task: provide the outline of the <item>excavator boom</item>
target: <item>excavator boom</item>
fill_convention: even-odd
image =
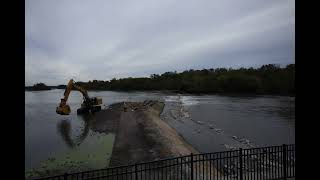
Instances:
[[[82,93],[84,100],[82,104],[80,109],[77,110],[78,113],[84,113],[95,112],[101,110],[102,99],[96,98],[97,97],[91,98],[90,98],[86,90],[83,88],[75,84],[74,80],[72,78],[68,83],[64,92],[64,97],[62,98],[60,103],[58,107],[56,108],[56,112],[61,115],[69,115],[71,111],[70,107],[67,103],[69,96],[72,90],[76,90]]]

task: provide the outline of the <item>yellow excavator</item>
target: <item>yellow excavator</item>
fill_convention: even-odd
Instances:
[[[73,79],[71,79],[68,83],[64,92],[64,96],[61,100],[60,104],[59,105],[56,109],[56,113],[60,114],[61,115],[69,115],[71,111],[70,107],[67,103],[68,98],[70,93],[72,90],[76,90],[82,93],[83,97],[83,103],[81,104],[81,108],[77,109],[77,113],[80,114],[84,114],[97,112],[101,110],[102,99],[96,97],[90,98],[86,90],[81,87],[77,85]]]

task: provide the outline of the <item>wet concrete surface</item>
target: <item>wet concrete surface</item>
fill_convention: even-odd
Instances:
[[[107,115],[112,112],[118,112],[113,115],[115,118],[108,122],[109,126],[116,128],[113,129],[116,134],[113,150],[110,162],[110,166],[117,166],[149,161],[182,155],[190,154],[191,152],[195,153],[198,152],[189,145],[168,125],[159,118],[165,103],[156,101],[146,101],[142,103],[132,102],[120,103],[112,105],[106,110],[96,117],[97,120],[104,118],[104,114]]]

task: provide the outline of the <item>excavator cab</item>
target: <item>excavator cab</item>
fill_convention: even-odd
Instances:
[[[81,104],[81,108],[77,109],[77,114],[86,114],[91,112],[92,113],[97,112],[101,110],[102,99],[100,98],[93,97],[95,98],[91,98],[88,100],[84,99],[83,103]]]

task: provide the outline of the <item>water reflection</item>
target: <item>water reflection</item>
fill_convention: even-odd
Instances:
[[[90,115],[77,115],[78,119],[80,119],[84,122],[83,125],[85,127],[81,128],[80,127],[81,133],[75,139],[71,138],[72,136],[72,131],[71,124],[69,120],[63,120],[59,122],[58,121],[57,128],[58,132],[61,136],[62,138],[65,142],[68,147],[73,148],[80,145],[86,138],[88,136],[90,127],[90,122],[92,118]]]

